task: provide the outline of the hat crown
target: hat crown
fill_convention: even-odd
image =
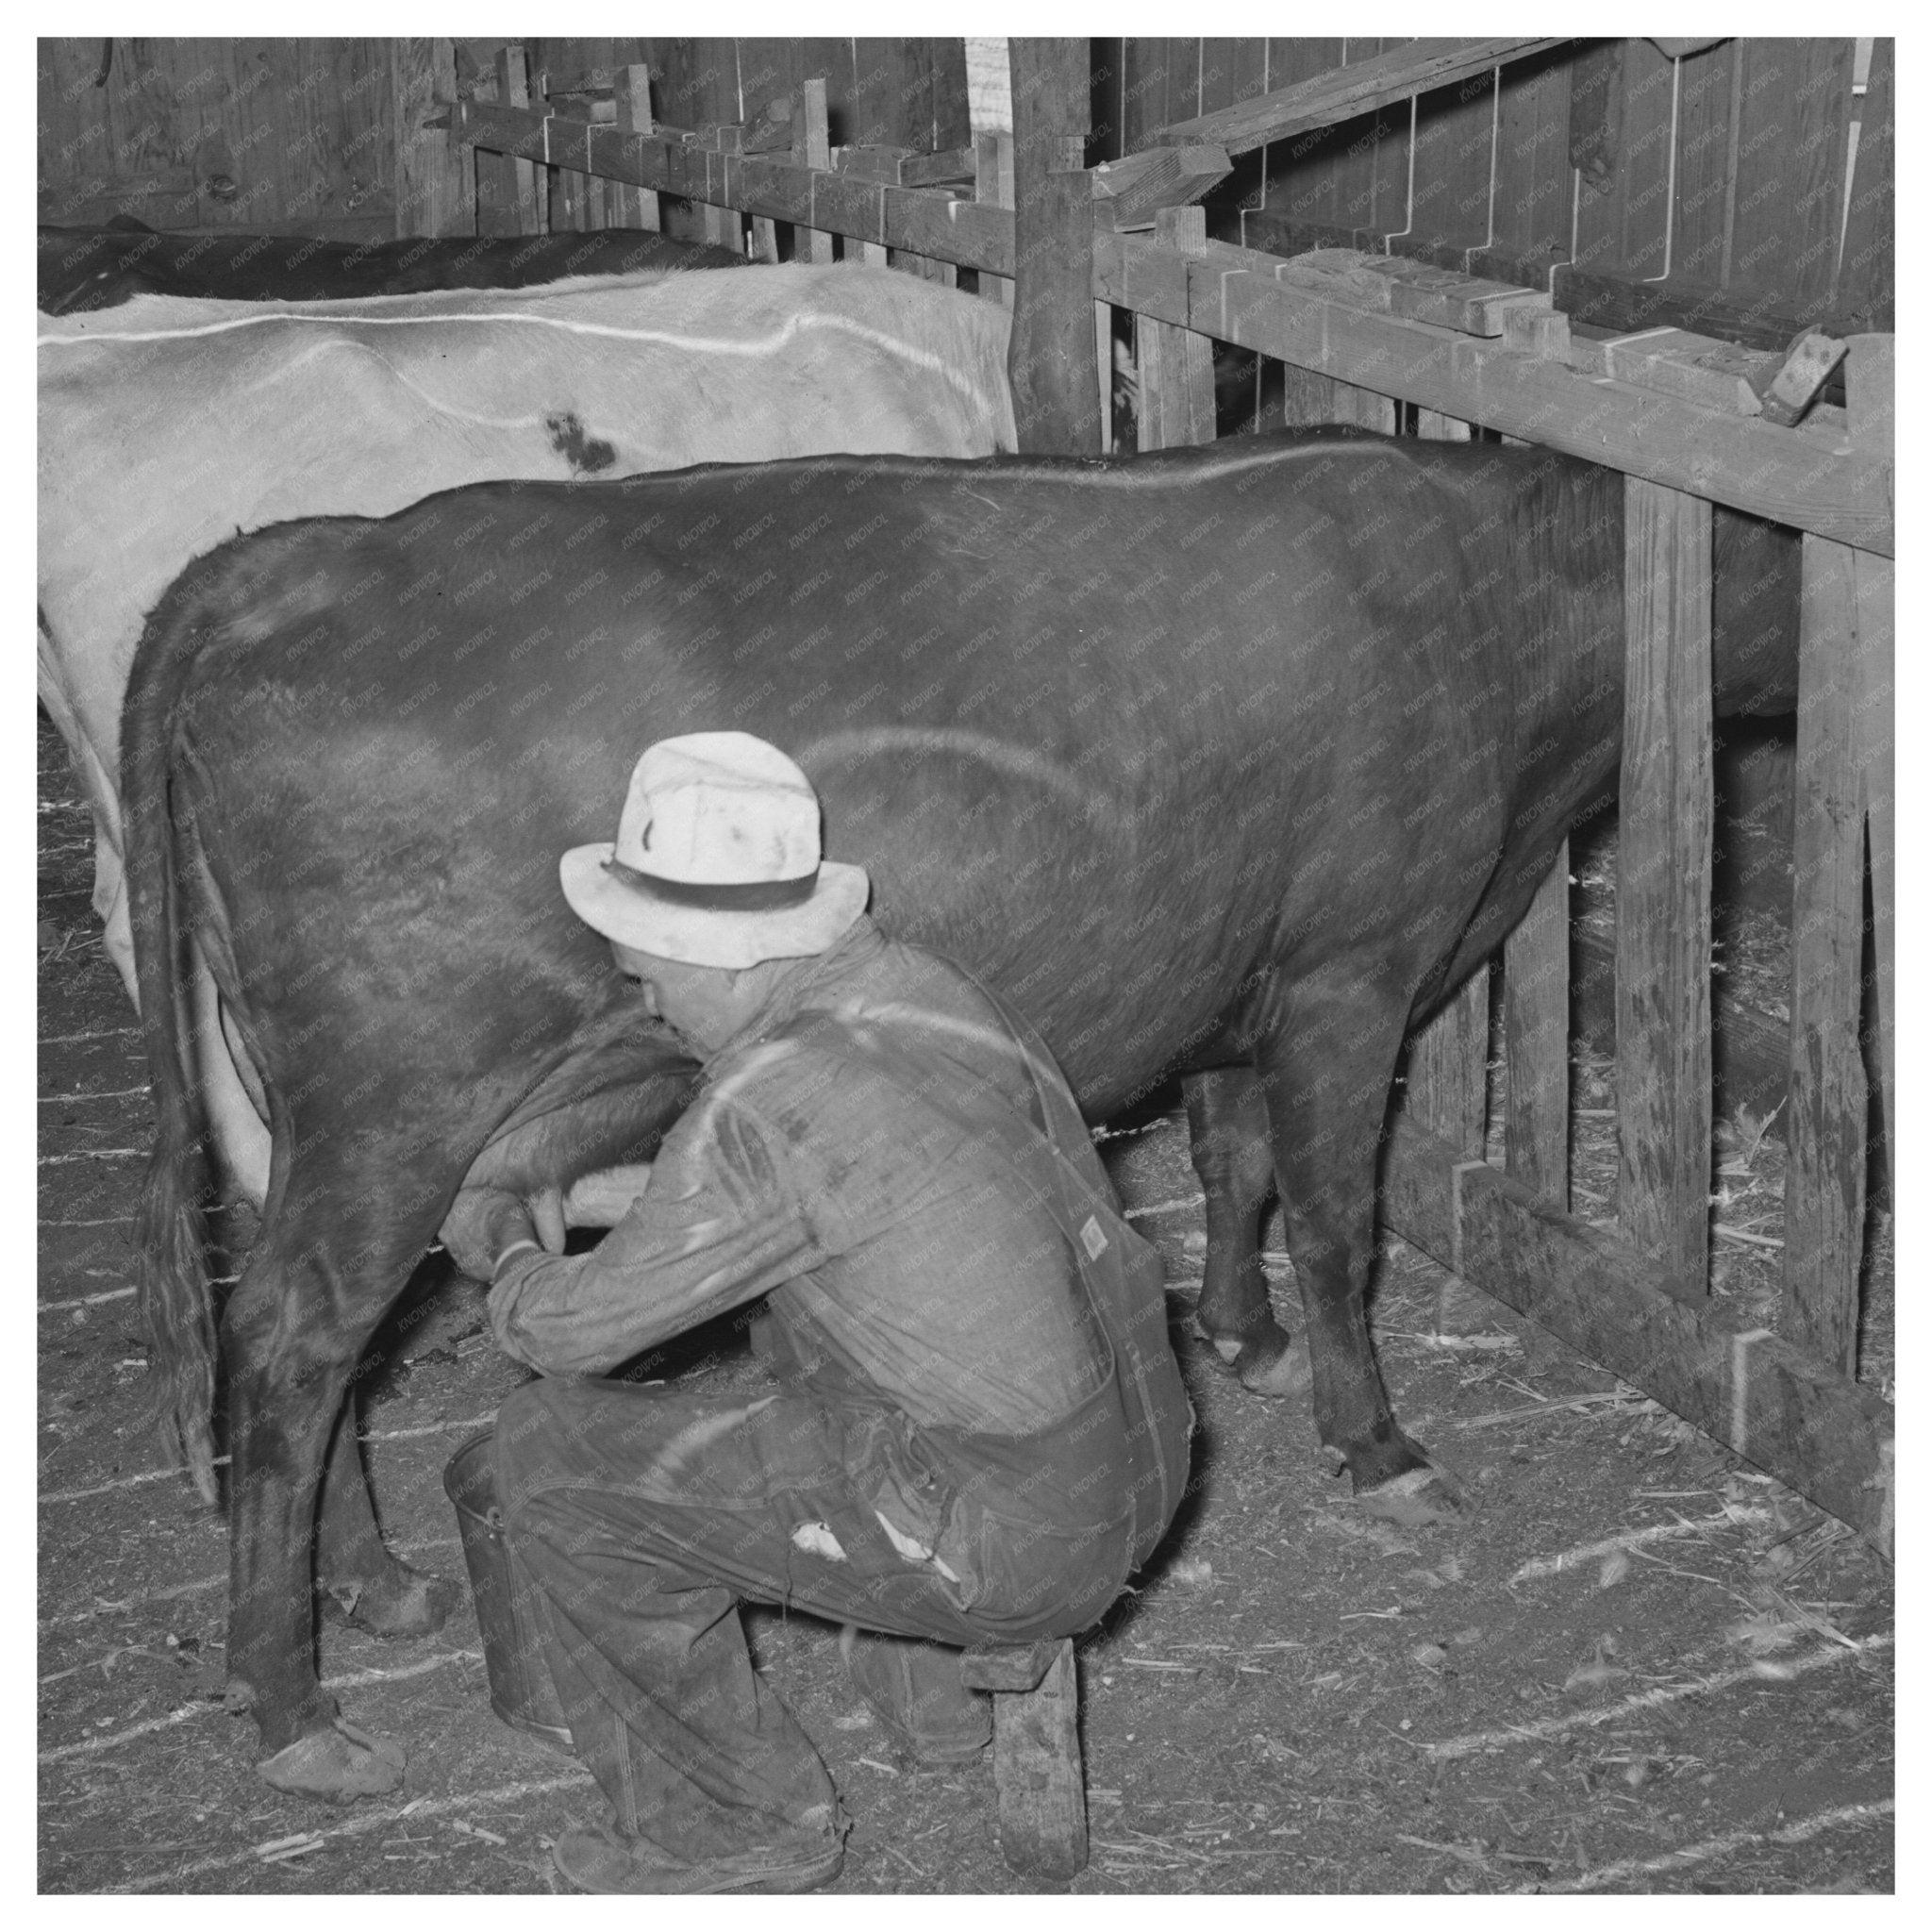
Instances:
[[[661,741],[646,750],[634,768],[620,821],[613,858],[640,873],[676,884],[716,886],[774,884],[808,878],[818,871],[822,856],[819,799],[802,770],[782,751],[749,733],[724,731],[689,734]]]

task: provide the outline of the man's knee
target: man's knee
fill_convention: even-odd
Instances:
[[[580,1439],[590,1405],[586,1384],[565,1378],[542,1377],[516,1389],[499,1407],[494,1427],[494,1471],[497,1500],[507,1515],[535,1489],[557,1475],[569,1458],[571,1445]]]

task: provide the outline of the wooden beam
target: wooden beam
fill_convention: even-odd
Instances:
[[[1138,316],[1135,326],[1138,391],[1137,447],[1142,451],[1200,444],[1215,440],[1216,419],[1212,346],[1208,339],[1189,329]],[[1205,245],[1205,216],[1199,208],[1171,208],[1160,210],[1156,220],[1163,241],[1182,250]]]
[[[1010,210],[1014,208],[1014,167],[1012,136],[1010,130],[991,130],[976,135],[974,204]],[[980,274],[978,294],[1010,308],[1014,300],[1011,276]]]
[[[712,196],[747,212],[931,255],[974,270],[1011,275],[1013,257],[1013,216],[1011,210],[953,198],[941,191],[852,180],[774,157],[725,155],[699,146],[685,132],[662,126],[642,140],[618,131],[466,100],[457,105],[463,135],[476,145],[538,160],[550,159],[550,143],[587,144],[593,174],[702,201]]]
[[[1855,1365],[1867,1158],[1867,1088],[1858,1044],[1862,961],[1864,851],[1858,702],[1863,684],[1854,553],[1844,546],[1808,536],[1803,542],[1797,763],[1791,936],[1791,1044],[1781,1334],[1849,1374]]]
[[[1570,1119],[1569,1042],[1569,842],[1565,840],[1524,917],[1505,943],[1502,1024],[1505,1062],[1504,1133],[1506,1172],[1540,1199],[1567,1213],[1570,1202],[1568,1148]]]
[[[473,235],[475,231],[475,172],[444,116],[456,85],[455,42],[450,39],[399,38],[389,42],[394,116],[395,232],[399,236]]]
[[[1091,192],[1083,158],[1091,105],[1088,42],[1083,38],[1015,38],[1008,42],[1012,75],[1016,287],[1008,367],[1022,453],[1097,457],[1101,441],[1092,308],[1091,246],[1093,225]]]
[[[1233,170],[1226,151],[1208,145],[1187,147],[1147,150],[1095,168],[1091,175],[1095,200],[1111,211],[1113,227],[1118,231],[1152,227],[1158,208],[1193,206]]]
[[[1711,1143],[1710,982],[1710,872],[1714,804],[1711,770],[1710,507],[1707,501],[1633,478],[1626,483],[1625,567],[1626,656],[1617,871],[1617,1120],[1620,1155],[1619,1222],[1628,1240],[1656,1265],[1672,1291],[1688,1298],[1707,1294]]]
[[[1561,44],[1561,40],[1493,39],[1416,39],[1392,50],[1217,111],[1146,132],[1133,144],[1137,150],[1198,142],[1215,143],[1234,156],[1303,132],[1332,125],[1375,108],[1468,77],[1506,62]]]
[[[647,135],[653,130],[654,121],[649,93],[649,68],[644,64],[628,64],[619,69],[616,75],[614,125],[624,135]],[[611,184],[618,197],[616,208],[619,225],[652,231],[660,230],[661,217],[658,194],[627,183]]]
[[[1855,1528],[1889,1555],[1893,1544],[1892,1406],[1762,1328],[1747,1328],[1720,1303],[1678,1301],[1626,1242],[1562,1214],[1493,1168],[1468,1161],[1412,1120],[1397,1115],[1387,1150],[1380,1200],[1386,1224],[1443,1265],[1544,1326],[1594,1360]]]
[[[820,172],[830,167],[829,123],[825,77],[821,76],[800,82],[791,118],[792,138],[791,158],[794,168]],[[795,224],[794,258],[801,261],[830,262],[835,258],[832,233],[809,224]]]
[[[1501,341],[1466,337],[1293,288],[1288,261],[1210,242],[1201,257],[1185,256],[1145,238],[1107,233],[1094,237],[1094,295],[1102,299],[1329,375],[1772,519],[1889,556],[1893,544],[1891,462],[1834,435],[1777,427],[1756,418],[1725,416],[1600,377],[1592,379]]]

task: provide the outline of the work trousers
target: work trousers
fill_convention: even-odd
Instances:
[[[546,1622],[547,1660],[578,1755],[594,1773],[624,1830],[683,1860],[822,1837],[834,1827],[834,1788],[808,1738],[751,1664],[737,1601],[777,1603],[871,1630],[955,1646],[1069,1635],[1092,1624],[1117,1593],[1132,1564],[1130,1501],[1089,1492],[1090,1528],[1066,1528],[1039,1499],[969,1467],[942,1432],[923,1432],[891,1404],[798,1384],[735,1398],[601,1380],[543,1378],[514,1392],[496,1421],[494,1478],[519,1588],[533,1585]],[[904,1666],[937,1706],[959,1697],[957,1652],[907,1647]]]

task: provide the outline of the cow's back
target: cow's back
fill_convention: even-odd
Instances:
[[[248,862],[211,858],[218,876],[275,881],[239,920],[292,962],[336,908],[422,860],[457,905],[497,908],[465,929],[476,948],[539,946],[559,981],[601,974],[601,949],[558,896],[556,854],[608,832],[636,755],[657,737],[729,725],[765,735],[798,758],[822,791],[830,856],[866,863],[887,921],[964,958],[1033,1012],[1091,1110],[1106,1111],[1159,1066],[1212,1049],[1261,974],[1304,969],[1347,937],[1328,912],[1349,855],[1396,847],[1424,881],[1499,850],[1514,789],[1557,770],[1574,786],[1581,749],[1613,771],[1618,695],[1592,657],[1621,608],[1621,529],[1599,513],[1616,491],[1586,464],[1537,473],[1524,456],[1302,439],[1102,466],[824,460],[575,488],[498,485],[453,492],[380,523],[315,523],[230,545],[208,563],[197,624],[169,620],[192,664],[196,760],[219,794],[202,822]],[[1545,711],[1562,744],[1515,768],[1487,713],[1542,733]],[[1456,701],[1473,649],[1507,687],[1476,708]],[[1457,771],[1482,810],[1458,815],[1431,803],[1443,770]],[[1386,510],[1385,569],[1371,568],[1360,532]],[[1431,756],[1405,761],[1391,719]],[[385,900],[384,920],[406,935],[410,915]]]

